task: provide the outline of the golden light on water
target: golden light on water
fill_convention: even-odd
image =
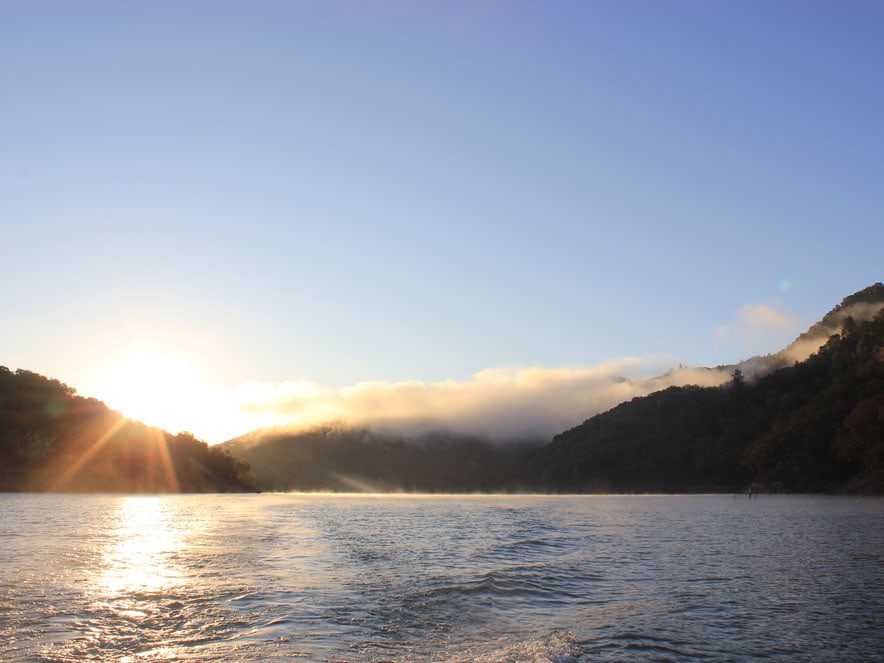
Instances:
[[[104,554],[104,571],[99,583],[106,593],[117,596],[138,593],[153,593],[165,591],[184,582],[186,577],[180,564],[176,564],[186,533],[180,523],[175,523],[175,511],[170,509],[170,502],[159,496],[138,496],[127,498],[120,503],[115,527],[109,533],[113,537]]]

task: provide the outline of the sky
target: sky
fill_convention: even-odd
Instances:
[[[779,350],[849,294],[882,279],[884,235],[884,2],[670,1],[226,1],[5,1],[0,4],[0,222],[2,229],[0,364],[54,377],[136,418],[218,442],[262,425],[304,425],[324,418],[424,422],[458,419],[466,429],[549,435],[658,383],[646,380],[676,367],[716,366]]]

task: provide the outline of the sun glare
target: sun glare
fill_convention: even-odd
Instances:
[[[186,359],[158,353],[138,353],[110,367],[99,380],[96,396],[128,417],[174,432],[191,429],[194,423],[194,414],[204,409],[210,390],[193,364]]]
[[[121,504],[117,516],[117,527],[112,533],[113,539],[107,550],[105,568],[101,584],[105,589],[113,594],[154,591],[184,582],[180,571],[173,562],[182,546],[183,527],[176,523],[169,511],[169,502],[156,497],[137,496],[125,499]]]
[[[195,364],[187,358],[178,355],[156,351],[140,351],[110,364],[94,378],[87,393],[128,417],[173,433],[187,431],[210,443],[221,442],[254,429],[279,424],[276,418],[249,411],[244,404],[241,390],[220,388],[209,385]]]

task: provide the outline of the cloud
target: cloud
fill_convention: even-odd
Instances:
[[[770,304],[748,303],[737,312],[735,321],[730,324],[718,327],[715,332],[715,341],[720,345],[734,345],[744,354],[762,354],[777,350],[796,336],[800,331],[802,324],[801,320],[786,311],[782,303],[778,301]]]
[[[781,330],[793,328],[797,321],[791,317],[778,310],[768,305],[750,303],[743,307],[738,313],[738,318],[748,327],[762,332],[771,329]]]
[[[591,367],[499,367],[482,370],[465,381],[419,382],[364,382],[336,389],[325,388],[314,383],[300,381],[277,384],[247,384],[236,391],[241,407],[267,423],[299,429],[332,421],[409,434],[440,428],[498,439],[546,439],[622,402],[669,386],[691,384],[710,386],[729,380],[728,372],[710,369],[672,368],[673,360],[656,357],[630,357]]]
[[[276,426],[297,429],[333,422],[410,434],[441,428],[503,440],[537,438],[545,440],[627,400],[676,385],[718,386],[730,380],[732,367],[698,368],[680,366],[674,357],[636,356],[614,360],[592,367],[492,367],[477,372],[469,380],[429,382],[413,381],[396,382],[370,381],[333,389],[303,379],[274,384],[248,383],[228,393],[228,403],[235,403],[241,420],[246,417],[252,426],[237,428],[237,435],[262,427]],[[800,321],[777,302],[770,304],[747,304],[736,314],[734,322],[715,331],[720,343],[735,343],[757,355],[782,346],[795,337]],[[757,357],[737,364],[747,376],[762,374],[787,362],[804,359],[821,345],[835,329],[827,325],[802,336],[782,352],[772,357]],[[839,313],[838,320],[849,314],[865,318],[881,307],[877,305],[864,308],[852,307]]]

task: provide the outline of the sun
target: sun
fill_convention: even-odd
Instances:
[[[210,444],[222,442],[256,429],[282,424],[278,416],[254,411],[242,388],[209,384],[197,364],[187,356],[170,352],[142,349],[110,361],[96,371],[87,382],[88,388],[87,395],[97,398],[127,417],[162,429],[173,434],[185,431]]]
[[[198,414],[205,410],[211,391],[193,362],[186,358],[172,354],[153,351],[139,351],[109,366],[96,381],[95,395],[113,409],[118,410],[128,417],[174,433],[199,427]]]

